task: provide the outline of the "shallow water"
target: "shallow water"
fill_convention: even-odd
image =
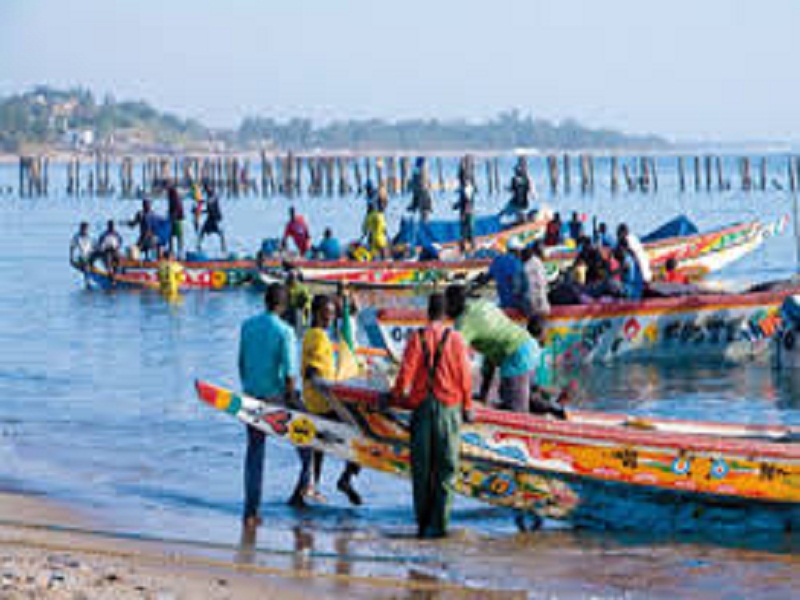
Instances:
[[[178,305],[167,305],[157,294],[88,292],[67,265],[68,242],[79,220],[89,220],[97,232],[105,218],[130,218],[138,206],[135,202],[104,199],[19,199],[5,194],[0,203],[0,480],[52,494],[90,510],[105,526],[149,534],[230,544],[232,554],[238,541],[244,433],[239,423],[200,404],[193,395],[193,379],[201,378],[236,387],[236,353],[239,323],[262,308],[260,295],[246,292],[191,293]],[[800,584],[796,562],[797,540],[781,538],[716,539],[701,532],[689,538],[579,532],[548,522],[543,533],[518,535],[508,512],[459,499],[454,512],[455,539],[441,544],[420,544],[409,537],[414,530],[408,484],[381,474],[364,473],[357,483],[368,503],[358,510],[347,507],[332,485],[341,465],[331,460],[323,482],[331,504],[299,515],[283,505],[294,482],[298,460],[290,448],[269,444],[264,492],[265,521],[257,545],[267,552],[250,558],[332,570],[447,579],[492,587],[533,590],[536,596],[699,596],[778,594]],[[669,364],[591,368],[582,378],[579,406],[655,415],[749,422],[800,423],[799,374],[776,374],[765,365],[730,366]],[[574,210],[597,212],[612,224],[623,219],[642,234],[683,210],[703,229],[753,217],[769,219],[791,212],[791,199],[783,192],[678,195],[663,166],[661,193],[653,195],[598,194],[544,200],[564,213]],[[248,253],[265,237],[276,235],[285,218],[286,199],[224,201],[225,225],[232,247]],[[719,276],[736,281],[775,279],[795,272],[793,236],[784,234]],[[302,199],[297,202],[318,234],[329,223],[344,240],[357,236],[363,202],[355,199]],[[0,187],[14,184],[15,170],[0,166]],[[390,223],[395,223],[407,200],[393,200]],[[480,209],[489,212],[502,201],[484,199]],[[122,229],[127,241],[133,241],[133,231]],[[445,214],[451,197],[440,203]]]

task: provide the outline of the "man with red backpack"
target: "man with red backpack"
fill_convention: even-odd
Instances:
[[[393,404],[413,410],[410,427],[411,463],[414,508],[418,527],[418,536],[422,538],[437,538],[446,536],[451,500],[458,472],[460,441],[460,427],[462,419],[472,420],[472,387],[470,363],[467,346],[460,334],[442,323],[446,313],[444,294],[436,293],[429,298],[428,312],[429,324],[409,338],[392,394]]]

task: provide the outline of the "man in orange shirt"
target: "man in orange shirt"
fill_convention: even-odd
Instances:
[[[444,295],[437,293],[430,296],[428,308],[429,324],[409,338],[392,394],[394,404],[413,410],[410,426],[411,463],[414,505],[419,537],[436,538],[446,536],[452,494],[457,474],[460,445],[460,426],[462,417],[469,422],[472,418],[472,388],[470,363],[467,346],[460,334],[442,324],[446,311]]]

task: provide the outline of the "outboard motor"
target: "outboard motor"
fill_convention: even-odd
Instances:
[[[781,326],[773,338],[773,363],[776,368],[800,368],[800,295],[792,295],[785,299],[781,307]]]

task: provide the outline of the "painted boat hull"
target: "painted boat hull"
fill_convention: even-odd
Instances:
[[[366,262],[350,261],[291,260],[291,265],[301,271],[306,282],[322,284],[348,283],[357,291],[359,287],[370,288],[381,287],[388,293],[411,291],[416,294],[425,294],[449,281],[470,279],[488,268],[490,259],[423,261],[380,261]],[[770,235],[775,234],[777,224],[765,226],[757,222],[750,222],[696,235],[673,238],[645,245],[655,271],[661,268],[670,257],[678,260],[678,269],[697,277],[716,271],[756,249]],[[284,259],[268,259],[258,264],[253,259],[231,261],[221,260],[182,263],[185,278],[180,289],[226,289],[260,285],[263,274],[269,277],[280,276],[284,271]],[[157,281],[157,262],[122,260],[121,265],[128,284],[135,287],[137,279],[144,289]],[[494,243],[501,248],[511,237],[517,237],[528,243],[541,233],[535,224],[526,224],[497,234]],[[563,268],[574,260],[575,250],[555,253],[547,259],[551,269]]]
[[[780,306],[786,297],[800,290],[800,283],[789,283],[779,290],[740,294],[706,295],[648,299],[640,301],[618,301],[588,305],[554,306],[546,322],[545,346],[555,367],[598,362],[608,363],[620,360],[687,360],[696,359],[731,362],[740,362],[761,357],[768,351],[771,338],[778,329],[781,321]],[[400,356],[410,332],[425,324],[425,314],[422,310],[372,308],[360,313],[361,324],[370,345],[388,350],[393,356]],[[517,313],[509,314],[522,324],[525,318]]]
[[[800,438],[799,429],[639,419],[595,413],[577,413],[564,422],[479,408],[475,423],[462,426],[461,466],[456,488],[460,493],[491,504],[509,507],[586,526],[608,528],[668,526],[672,529],[702,527],[709,521],[763,529],[796,530],[800,523],[800,446],[789,441]],[[309,446],[374,469],[405,476],[409,475],[408,412],[399,410],[377,411],[370,407],[377,406],[379,392],[367,384],[353,382],[331,385],[330,392],[348,413],[349,422],[337,422],[275,404],[265,403],[203,382],[196,383],[200,400],[294,446]]]

